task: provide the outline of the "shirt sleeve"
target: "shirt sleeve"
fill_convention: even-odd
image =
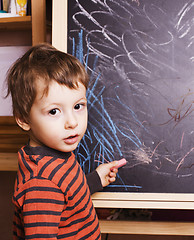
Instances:
[[[100,177],[99,176],[97,172],[98,171],[94,171],[86,175],[87,182],[90,190],[91,195],[96,192],[102,190],[103,188]]]
[[[25,192],[25,199],[23,203],[23,219],[24,223],[25,239],[44,239],[55,240],[57,239],[58,229],[59,223],[61,218],[61,214],[64,209],[65,204],[64,195],[58,187],[52,182],[48,180],[44,179],[32,179],[28,185]]]

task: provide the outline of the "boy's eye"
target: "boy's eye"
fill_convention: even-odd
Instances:
[[[75,110],[79,110],[81,108],[81,104],[76,104],[74,107]]]
[[[75,110],[79,110],[83,108],[86,104],[84,103],[78,103],[80,104],[76,104],[74,107]]]
[[[49,114],[51,115],[55,115],[60,111],[58,109],[53,109],[49,111]]]

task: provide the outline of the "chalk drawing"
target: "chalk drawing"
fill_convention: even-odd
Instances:
[[[194,170],[194,117],[193,113],[194,91],[194,2],[190,0],[141,0],[137,1],[131,0],[71,0],[68,7],[72,13],[70,17],[68,46],[69,52],[78,57],[85,66],[90,76],[90,84],[87,92],[89,121],[88,128],[84,137],[75,153],[81,165],[85,172],[92,171],[98,164],[124,157],[129,162],[119,172],[117,182],[109,188],[122,188],[126,191],[150,191],[148,182],[146,186],[138,180],[138,174],[142,174],[147,178],[154,176],[168,179],[167,191],[171,191],[170,183],[178,179],[182,181],[192,179]],[[186,191],[192,191],[187,183]]]

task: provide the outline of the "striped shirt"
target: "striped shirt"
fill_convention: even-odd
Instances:
[[[28,145],[19,150],[19,168],[16,179],[13,200],[15,206],[14,223],[14,240],[39,239],[49,240],[60,239],[101,239],[99,225],[95,210],[91,201],[90,192],[86,180],[85,175],[82,170],[73,153],[63,153],[47,147],[31,147]]]

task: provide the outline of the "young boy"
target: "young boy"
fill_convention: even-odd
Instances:
[[[8,92],[12,97],[13,113],[17,123],[23,130],[28,132],[29,136],[29,143],[18,151],[19,161],[19,168],[16,179],[13,200],[15,206],[14,227],[14,239],[47,239],[51,240],[58,239],[101,239],[98,220],[91,199],[90,194],[115,181],[117,170],[112,167],[117,166],[117,161],[100,165],[93,173],[89,174],[87,180],[72,152],[77,146],[84,134],[87,127],[87,108],[86,91],[88,84],[88,77],[84,68],[76,58],[70,55],[59,51],[47,44],[42,44],[32,48],[11,67],[7,75]],[[88,186],[90,186],[90,192]]]

